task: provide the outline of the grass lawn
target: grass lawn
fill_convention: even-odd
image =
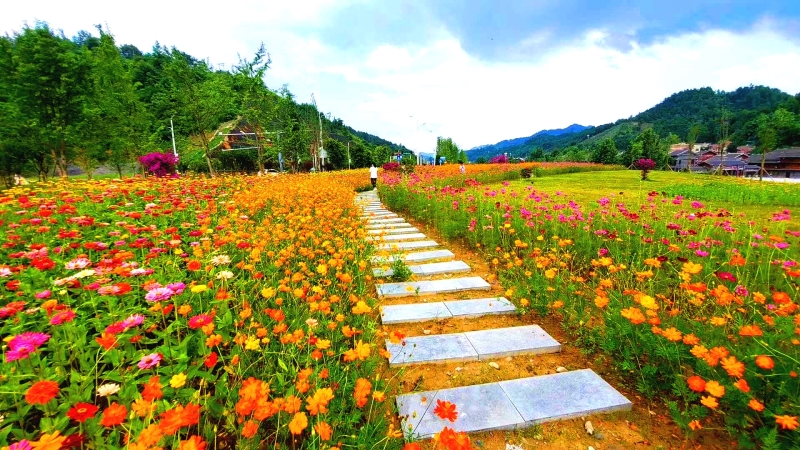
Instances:
[[[590,172],[546,176],[539,178],[523,179],[512,182],[509,187],[519,189],[532,184],[535,189],[551,195],[561,192],[562,197],[583,205],[597,205],[597,200],[606,197],[615,202],[638,205],[647,201],[648,193],[655,191],[660,193],[665,192],[671,196],[682,195],[688,199],[701,201],[714,208],[723,208],[734,214],[743,214],[755,218],[770,218],[772,214],[785,208],[792,209],[800,203],[800,186],[771,183],[675,172],[651,171],[648,181],[640,181],[640,172],[631,170]]]

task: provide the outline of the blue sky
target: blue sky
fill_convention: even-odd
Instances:
[[[707,86],[728,91],[748,84],[765,84],[793,94],[800,92],[800,1],[685,1],[472,0],[412,0],[390,1],[342,0],[194,2],[189,5],[143,0],[122,9],[111,2],[31,0],[4,6],[0,29],[7,33],[40,19],[70,36],[97,23],[106,24],[119,43],[130,43],[148,51],[156,40],[227,68],[238,61],[238,54],[248,57],[264,42],[274,61],[265,81],[275,89],[286,83],[301,102],[313,92],[321,109],[357,128],[425,152],[431,150],[437,135],[449,136],[465,149],[576,123],[597,125],[636,114],[679,90]]]

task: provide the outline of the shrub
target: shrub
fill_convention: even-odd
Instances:
[[[527,178],[525,179],[531,178],[532,174],[532,169],[528,168],[525,168],[520,171],[521,178]]]
[[[396,171],[400,171],[401,167],[401,165],[397,162],[389,162],[382,165],[383,170],[387,171],[391,171],[395,172]]]
[[[499,155],[494,157],[489,160],[489,163],[494,164],[504,164],[509,162],[508,157],[505,155]]]
[[[151,152],[139,158],[139,161],[148,172],[158,177],[172,176],[176,175],[176,167],[179,159],[173,154],[164,152]]]

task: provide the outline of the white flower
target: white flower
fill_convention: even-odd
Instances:
[[[310,328],[314,328],[318,325],[318,321],[316,319],[310,318],[305,321],[305,322]]]
[[[0,267],[0,277],[8,277],[12,275],[14,273],[7,267]]]
[[[87,269],[79,272],[73,276],[76,280],[77,279],[83,278],[95,275],[95,271],[92,269]]]
[[[228,264],[232,261],[228,255],[217,255],[211,259],[211,264],[215,266],[224,265]]]
[[[120,390],[120,385],[115,383],[107,383],[102,385],[97,388],[97,395],[101,397],[106,397],[112,395],[116,393]]]
[[[235,275],[230,271],[224,270],[222,271],[221,271],[217,274],[216,278],[220,280],[226,280],[231,278]]]

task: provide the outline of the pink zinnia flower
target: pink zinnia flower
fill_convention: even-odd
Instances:
[[[177,282],[179,283],[172,283],[168,285],[167,284],[167,288],[171,290],[177,295],[177,294],[181,294],[185,289],[186,285],[181,282]]]
[[[39,332],[25,332],[16,336],[9,341],[8,346],[13,349],[22,346],[29,346],[37,348],[44,344],[50,339],[50,335]]]
[[[144,316],[140,314],[134,314],[127,318],[121,323],[126,329],[134,327],[140,325],[144,322]]]
[[[8,447],[9,449],[10,450],[32,450],[33,448],[28,440],[22,440]]]
[[[39,292],[34,296],[38,299],[46,299],[50,297],[51,295],[51,291],[49,290],[45,290],[40,292]]]
[[[188,324],[191,329],[197,329],[209,324],[212,323],[213,319],[212,317],[206,314],[200,314],[193,317],[189,320]]]
[[[151,353],[153,354],[146,355],[142,358],[138,364],[138,367],[143,370],[147,369],[152,368],[158,365],[162,359],[162,356],[158,353]]]
[[[71,322],[76,316],[75,312],[71,310],[67,310],[65,311],[61,311],[55,314],[50,321],[51,325],[59,325],[66,322]]]
[[[150,302],[155,302],[167,300],[176,293],[170,289],[165,287],[160,287],[151,290],[147,293],[145,299]]]

